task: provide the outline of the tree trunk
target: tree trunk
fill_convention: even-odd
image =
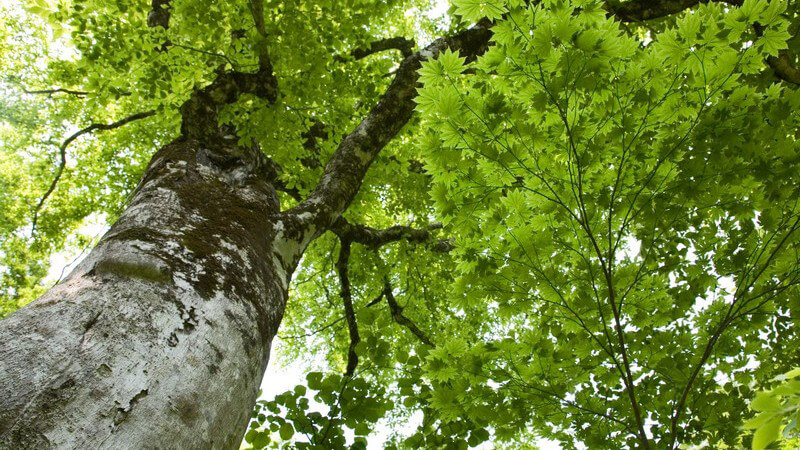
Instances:
[[[279,217],[277,196],[270,183],[273,175],[268,162],[258,150],[228,145],[223,138],[209,143],[183,137],[161,149],[153,158],[128,208],[86,259],[62,283],[0,323],[0,448],[237,448],[246,426],[269,356],[270,345],[281,320],[287,296],[288,279],[302,250],[288,238]]]

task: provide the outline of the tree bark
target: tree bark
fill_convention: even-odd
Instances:
[[[299,255],[280,229],[282,244],[274,247],[278,209],[270,166],[259,150],[230,146],[222,140],[204,142],[182,137],[156,152],[128,208],[86,259],[62,283],[0,323],[0,448],[237,448],[242,438],[269,356],[270,345],[282,317],[287,296],[288,279]]]

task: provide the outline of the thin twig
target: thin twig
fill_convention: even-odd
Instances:
[[[72,142],[82,135],[95,131],[103,131],[118,128],[127,124],[133,121],[149,117],[155,114],[154,110],[137,113],[110,124],[100,124],[94,123],[78,131],[67,138],[61,145],[59,149],[60,153],[60,162],[56,174],[49,187],[38,203],[34,210],[31,234],[35,233],[38,219],[39,213],[45,202],[55,189],[63,173],[66,163],[66,149]]]
[[[233,61],[228,56],[221,53],[217,53],[200,49],[183,44],[173,42],[169,42],[171,46],[177,47],[203,54],[216,57],[223,59],[231,65],[231,67],[235,67],[238,65]]]
[[[308,333],[295,335],[277,335],[278,338],[284,340],[293,339],[297,339],[309,337],[317,334],[335,325],[345,319],[345,316],[343,316],[318,329],[312,331]]]
[[[389,305],[392,317],[397,323],[407,328],[426,345],[433,347],[435,346],[433,343],[409,318],[402,314],[403,307],[399,306],[393,294],[389,280],[387,277],[384,281],[384,288],[383,293]]]
[[[21,89],[27,94],[45,94],[51,97],[53,94],[62,93],[73,95],[79,97],[83,97],[88,96],[89,92],[73,90],[62,88],[47,89],[37,90],[30,90],[23,88]]]

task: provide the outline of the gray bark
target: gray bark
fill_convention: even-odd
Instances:
[[[287,294],[288,275],[296,261],[295,246],[285,244],[273,249],[278,203],[263,161],[257,152],[181,139],[156,153],[129,207],[86,259],[62,283],[0,323],[0,448],[236,448],[241,440],[269,355],[270,345],[282,317]]]

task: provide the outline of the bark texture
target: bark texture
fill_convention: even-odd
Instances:
[[[214,143],[182,138],[160,150],[152,160],[130,206],[93,251],[67,279],[33,303],[0,323],[0,448],[237,448],[268,360],[270,344],[280,322],[286,299],[287,271],[272,245],[272,224],[279,204],[270,183],[270,168],[258,150],[227,146],[221,139]]]

